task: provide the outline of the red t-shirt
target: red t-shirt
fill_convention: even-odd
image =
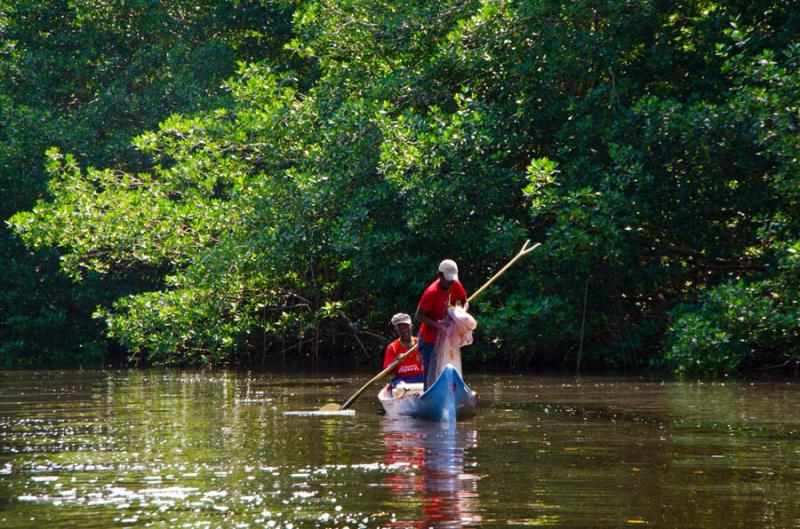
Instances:
[[[405,358],[394,368],[393,376],[412,377],[423,374],[423,368],[418,349],[415,351]],[[384,369],[398,357],[407,351],[407,348],[403,346],[399,338],[388,345],[385,354],[384,365]],[[413,344],[417,344],[417,339],[412,337]]]
[[[427,287],[422,296],[419,303],[419,307],[423,309],[432,320],[436,321],[440,321],[444,319],[448,303],[452,306],[459,302],[463,305],[466,301],[467,297],[466,292],[461,283],[456,280],[451,285],[449,291],[439,288],[439,278]],[[437,330],[422,323],[420,330],[420,335],[425,342],[431,343],[435,343],[438,334]]]

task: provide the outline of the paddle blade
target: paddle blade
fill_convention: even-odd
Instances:
[[[355,410],[343,409],[338,403],[327,403],[318,410],[302,411],[295,411],[283,412],[283,415],[288,416],[355,416]]]
[[[297,416],[320,417],[346,417],[355,415],[355,410],[340,410],[332,411],[312,410],[310,411],[291,411],[283,412],[283,416]]]

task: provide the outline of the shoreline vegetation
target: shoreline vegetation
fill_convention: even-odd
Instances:
[[[379,356],[392,332],[387,319],[398,311],[411,312],[442,258],[455,259],[468,292],[480,285],[528,239],[542,244],[471,307],[479,323],[474,345],[464,349],[464,364],[528,370],[650,372],[700,378],[797,371],[800,355],[800,2],[727,2],[435,0],[407,3],[366,0],[203,0],[100,4],[88,1],[0,0],[0,218],[7,221],[0,233],[0,367],[7,369],[116,365],[196,367],[306,365],[357,365]]]

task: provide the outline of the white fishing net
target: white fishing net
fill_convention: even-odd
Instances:
[[[477,326],[476,320],[467,312],[468,306],[462,308],[457,306],[448,308],[445,319],[446,330],[438,333],[436,344],[430,362],[428,370],[425,374],[426,382],[426,387],[430,387],[448,364],[452,364],[462,377],[461,347],[469,345],[473,342],[472,333]]]

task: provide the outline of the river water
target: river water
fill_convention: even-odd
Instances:
[[[183,528],[482,527],[544,526],[565,528],[646,527],[681,528],[800,528],[800,385],[792,382],[685,383],[622,378],[497,375],[466,376],[480,398],[477,416],[451,429],[416,420],[392,420],[380,415],[374,389],[357,401],[355,418],[286,417],[282,411],[314,409],[329,400],[342,402],[369,377],[273,375],[223,372],[131,371],[0,372],[0,528],[102,528],[125,527]]]

